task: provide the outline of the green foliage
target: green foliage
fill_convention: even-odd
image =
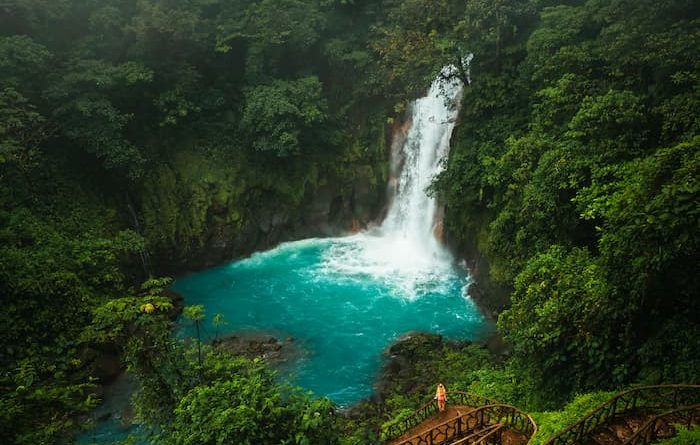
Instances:
[[[601,96],[591,97],[585,97],[578,110],[571,120],[568,125],[569,129],[567,135],[580,143],[584,150],[583,154],[592,157],[593,161],[604,165],[633,158],[642,154],[640,150],[645,139],[647,123],[647,117],[642,106],[640,98],[629,91],[616,91],[612,90]]]
[[[123,345],[129,342],[137,329],[143,329],[148,332],[149,326],[153,325],[156,330],[163,327],[168,321],[164,315],[173,307],[169,299],[155,295],[150,295],[145,297],[127,297],[111,300],[93,310],[92,321],[90,325],[83,334],[86,340],[95,341],[99,343],[105,343],[112,342]],[[157,315],[148,314],[145,309],[147,304],[153,305]]]
[[[0,426],[3,438],[18,444],[50,444],[65,441],[65,432],[79,428],[81,423],[76,416],[87,412],[98,404],[92,393],[93,385],[89,383],[71,384],[38,381],[42,377],[33,366],[24,363],[13,373],[2,377],[0,381],[4,388],[0,401]],[[60,364],[60,369],[75,373],[75,367],[70,367]],[[47,410],[47,406],[51,406],[51,411]],[[56,367],[53,362],[49,367]]]
[[[122,359],[128,369],[139,381],[139,388],[134,396],[137,406],[137,415],[158,428],[164,428],[172,422],[173,416],[172,410],[184,391],[190,372],[188,368],[183,349],[170,335],[171,323],[169,315],[173,303],[167,298],[151,292],[139,297],[124,297],[111,300],[93,310],[91,323],[82,334],[83,340],[91,342],[117,344],[123,349]],[[150,305],[155,310],[148,310]]]
[[[126,186],[151,249],[182,260],[211,237],[205,232],[213,226],[241,232],[261,211],[260,206],[290,203],[281,213],[295,219],[302,200],[311,198],[325,180],[352,181],[354,164],[378,171],[386,161],[387,152],[375,142],[376,119],[383,123],[386,115],[377,60],[368,48],[369,27],[382,17],[375,1],[355,6],[299,0],[222,2],[218,0],[194,1],[176,5],[170,0],[144,0],[130,6],[118,2],[98,3],[63,0],[59,6],[45,2],[16,2],[7,9],[8,20],[0,38],[0,78],[7,87],[0,111],[8,124],[0,132],[2,162],[30,166],[47,146],[78,168],[97,171],[96,190],[104,195],[106,205],[119,207]],[[336,46],[334,61],[326,60],[324,49]]]
[[[625,311],[614,299],[614,294],[601,274],[600,269],[586,250],[575,249],[569,251],[554,245],[549,251],[530,260],[522,272],[516,279],[511,308],[500,315],[499,324],[506,339],[514,345],[514,354],[517,365],[524,368],[524,375],[534,380],[544,403],[556,402],[560,394],[566,394],[575,388],[596,387],[604,377],[608,377],[611,367],[615,380],[608,383],[614,385],[626,377],[625,362],[627,358],[618,351],[618,343],[626,333],[608,322],[612,317],[625,321]]]
[[[69,63],[70,68],[63,73],[62,80],[49,88],[48,94],[52,100],[61,103],[52,112],[56,119],[60,120],[63,133],[69,138],[82,144],[87,151],[94,154],[103,161],[106,168],[121,169],[131,177],[140,177],[145,160],[142,153],[124,133],[134,114],[120,110],[109,96],[122,89],[132,87],[140,82],[150,82],[153,78],[153,72],[138,62],[129,62],[115,66],[107,61],[91,59],[76,59]]]
[[[374,43],[374,48],[378,53],[386,70],[386,83],[400,92],[399,98],[403,101],[424,91],[448,59],[454,59],[458,67],[463,68],[462,58],[468,54],[469,50],[461,52],[448,37],[459,20],[461,6],[458,2],[446,1],[425,2],[418,0],[399,2],[386,2],[388,7],[388,20],[375,30],[379,36]]]
[[[37,152],[36,163],[26,172],[21,165],[11,164],[2,166],[0,186],[0,292],[4,309],[0,315],[0,354],[3,358],[0,368],[0,386],[8,389],[0,394],[0,409],[3,413],[0,426],[7,443],[27,444],[46,443],[62,443],[67,439],[66,432],[81,425],[76,416],[95,406],[96,399],[90,395],[93,385],[90,375],[91,363],[84,352],[85,345],[80,338],[80,332],[89,319],[90,311],[108,296],[125,290],[129,270],[123,266],[143,245],[143,239],[132,230],[120,230],[114,226],[115,214],[101,205],[99,198],[80,186],[81,173],[75,173],[72,179],[60,178],[49,184],[26,179],[42,172],[49,177],[61,164],[48,165],[42,152]]]
[[[228,325],[228,321],[225,320],[224,314],[220,313],[216,313],[212,318],[212,325],[213,325],[215,329],[215,333],[213,342],[215,343],[218,341],[220,329],[225,326]]]
[[[144,231],[151,245],[156,248],[163,248],[167,246],[177,246],[182,251],[186,252],[200,243],[207,224],[212,223],[211,218],[226,224],[241,225],[242,196],[246,189],[237,167],[215,162],[192,153],[179,153],[170,165],[164,163],[144,180],[144,195],[142,204]],[[225,209],[219,214],[213,216],[210,212],[210,208]]]
[[[624,266],[632,272],[624,278],[624,285],[637,294],[645,292],[645,285],[648,279],[667,269],[669,264],[696,254],[700,245],[697,232],[698,210],[697,201],[700,191],[700,183],[697,178],[697,173],[700,168],[700,137],[696,136],[690,141],[668,148],[661,148],[652,155],[625,164],[617,171],[607,171],[608,178],[603,177],[596,181],[581,194],[581,202],[585,204],[584,217],[602,222],[599,244],[603,258],[614,268]],[[685,293],[692,289],[693,274],[686,276],[688,281],[678,286],[678,291]]]
[[[482,346],[469,344],[451,344],[442,341],[440,337],[426,334],[419,334],[408,338],[391,347],[390,354],[399,356],[411,363],[401,372],[397,374],[389,372],[385,377],[389,395],[398,397],[402,400],[406,398],[415,398],[414,403],[421,404],[425,396],[434,390],[434,386],[439,382],[444,383],[449,389],[458,390],[465,390],[476,378],[475,372],[483,368],[490,367],[491,359],[489,352]],[[403,401],[395,406],[400,407]],[[392,407],[391,402],[386,403]]]
[[[220,409],[212,411],[254,439],[274,437],[256,421],[260,409],[272,412],[292,435],[276,439],[293,443],[334,443],[327,403],[269,384],[232,420],[212,387],[234,396],[246,379],[271,380],[256,364],[230,364],[228,359],[215,359],[205,346],[202,364],[194,367],[194,353],[170,338],[166,302],[158,296],[168,282],[151,280],[137,297],[109,301],[141,281],[141,257],[146,246],[158,257],[181,263],[223,237],[252,249],[269,221],[297,222],[304,204],[330,185],[361,214],[374,204],[355,197],[359,183],[379,197],[388,173],[384,122],[424,89],[445,63],[453,63],[461,80],[469,80],[449,162],[434,188],[448,207],[445,224],[457,246],[487,254],[497,283],[515,287],[513,306],[499,322],[513,347],[514,362],[504,367],[492,367],[479,349],[443,350],[455,368],[418,344],[416,351],[430,358],[413,390],[399,383],[386,400],[392,412],[411,407],[434,378],[510,401],[542,406],[565,400],[573,393],[635,380],[698,382],[697,344],[698,156],[700,47],[697,43],[698,5],[688,0],[592,0],[559,4],[549,1],[285,1],[156,0],[87,2],[72,0],[19,0],[3,5],[0,28],[0,291],[2,295],[0,387],[0,427],[14,443],[59,443],[74,424],[72,415],[91,407],[88,372],[78,358],[86,339],[121,342],[127,363],[143,384],[137,398],[141,417],[167,436],[182,400],[182,444],[195,424],[212,439],[215,431],[200,422],[208,412],[202,395],[212,396]],[[376,441],[367,418],[343,425],[350,444]],[[218,376],[225,371],[243,376],[237,384]],[[154,316],[142,311],[148,301],[157,309]]]
[[[409,408],[403,408],[394,414],[392,418],[381,425],[381,429],[382,433],[380,437],[381,441],[386,441],[388,438],[385,432],[394,425],[398,425],[406,419],[410,417],[415,413],[415,409]]]
[[[111,231],[114,215],[101,207],[95,197],[88,194],[75,196],[80,187],[74,182],[55,183],[52,190],[31,190],[24,181],[17,180],[13,191],[1,186],[0,194],[3,210],[0,214],[0,283],[6,307],[1,316],[4,328],[0,343],[3,351],[11,357],[23,357],[34,354],[32,348],[50,347],[57,340],[71,344],[71,337],[77,332],[99,295],[110,295],[124,289],[126,278],[122,263],[143,246],[143,239],[131,230]],[[67,196],[71,196],[70,202],[63,199]]]
[[[247,77],[251,79],[267,78],[270,74],[276,76],[288,69],[284,64],[299,63],[288,56],[292,55],[307,59],[314,44],[318,41],[327,17],[322,14],[317,1],[287,0],[264,0],[259,2],[249,2],[243,13],[239,5],[230,5],[222,16],[216,37],[216,50],[223,52],[229,52],[238,40],[244,40],[248,45],[245,64]]]
[[[202,381],[205,366],[189,367],[193,354],[170,340],[167,302],[158,298],[168,281],[152,279],[137,290],[148,269],[149,249],[156,270],[166,267],[160,259],[185,262],[221,237],[239,253],[283,237],[278,233],[261,240],[265,221],[288,218],[290,226],[301,221],[302,208],[320,188],[336,182],[345,202],[354,200],[354,187],[366,179],[379,197],[387,174],[384,125],[387,107],[379,65],[368,43],[372,24],[383,18],[376,1],[359,4],[301,1],[140,0],[135,2],[56,0],[17,0],[4,5],[0,20],[0,221],[0,290],[4,309],[0,317],[0,386],[11,389],[0,394],[2,439],[10,443],[58,443],[69,441],[74,416],[88,409],[91,363],[80,361],[91,342],[118,343],[131,370],[143,383],[137,395],[140,416],[156,427],[171,423],[174,407],[195,382]],[[308,402],[286,420],[293,443],[331,443],[326,401]],[[375,205],[357,197],[358,214]],[[154,315],[143,312],[144,304],[154,304]]]
[[[697,380],[697,370],[700,365],[700,357],[696,340],[700,334],[700,326],[692,321],[695,311],[692,307],[679,309],[675,315],[664,317],[654,323],[654,332],[650,339],[639,350],[640,361],[646,365],[641,369],[638,379],[641,384],[655,384],[666,381],[691,382]],[[668,356],[682,357],[682,360],[669,360]]]
[[[184,308],[183,312],[183,316],[187,319],[197,323],[204,320],[205,316],[204,305],[195,305],[193,306],[188,306]]]
[[[210,383],[197,386],[186,393],[175,409],[175,419],[171,431],[167,434],[168,442],[177,444],[226,443],[233,440],[242,444],[256,444],[291,443],[303,445],[337,443],[332,414],[332,406],[328,400],[311,400],[302,393],[275,383],[272,373],[259,361],[248,362],[244,359],[234,359],[233,363],[238,368],[237,372],[230,374],[223,380],[215,380]],[[206,367],[212,366],[212,362],[225,362],[233,359],[222,355],[213,355],[207,358]]]
[[[47,64],[51,58],[51,52],[44,46],[26,35],[0,36],[0,77],[8,88],[18,87],[32,80],[36,70],[47,69]]]
[[[473,44],[472,84],[467,88],[448,166],[433,187],[448,205],[446,227],[459,244],[488,256],[491,278],[502,285],[513,287],[512,308],[501,316],[499,325],[513,346],[513,371],[518,382],[532,389],[528,404],[554,407],[578,392],[613,387],[642,378],[649,382],[698,381],[699,373],[690,371],[698,354],[694,321],[700,312],[696,299],[700,286],[695,268],[698,253],[697,114],[688,110],[700,99],[697,78],[689,72],[698,67],[697,27],[700,9],[686,0],[665,2],[610,0],[571,3],[530,2],[527,6],[471,3],[463,14],[482,8],[483,23],[490,23],[489,43]],[[506,37],[502,50],[497,50],[498,33]],[[525,20],[534,12],[539,20]]]
[[[509,366],[491,367],[484,366],[480,369],[472,372],[475,379],[469,386],[467,391],[487,397],[500,402],[520,407],[524,409],[528,407],[529,397],[536,389],[528,385],[528,381],[519,381],[519,373]]]
[[[660,445],[686,445],[700,443],[700,426],[694,426],[690,428],[678,427],[677,426],[678,432],[676,436],[668,439],[660,440],[653,443]]]
[[[151,277],[140,285],[141,289],[147,293],[153,295],[157,295],[163,292],[172,282],[172,278],[168,277],[159,277],[155,278]]]
[[[492,382],[488,376],[504,372],[501,367],[494,362],[494,358],[484,346],[473,344],[443,342],[439,336],[428,334],[416,334],[401,340],[392,346],[389,351],[395,363],[388,363],[380,380],[381,396],[383,400],[381,414],[377,414],[370,420],[381,423],[385,426],[398,423],[432,398],[435,393],[435,385],[440,382],[446,385],[449,400],[449,391],[467,391],[492,397],[489,386]],[[360,432],[372,431],[369,425],[362,425],[355,435]],[[499,401],[506,403],[516,403],[520,401],[509,399]],[[364,407],[366,413],[372,413],[372,408]]]
[[[557,411],[536,412],[531,414],[538,426],[538,432],[532,439],[531,443],[534,445],[539,445],[543,444],[550,438],[586,415],[598,406],[606,401],[615,394],[612,392],[595,392],[578,395],[569,403],[564,406],[561,410]]]
[[[21,94],[10,88],[0,92],[0,165],[7,163],[13,163],[25,171],[34,166],[37,155],[38,146],[47,136],[47,132],[44,126],[45,119],[36,110]]]
[[[314,399],[297,389],[276,382],[274,375],[259,358],[253,361],[204,348],[205,357],[196,361],[183,342],[174,339],[170,334],[171,324],[167,314],[173,305],[168,299],[152,292],[140,297],[128,297],[112,300],[93,310],[93,321],[83,334],[86,339],[99,342],[115,342],[124,347],[123,359],[130,373],[137,377],[140,386],[134,398],[138,418],[151,432],[151,439],[157,443],[182,444],[217,443],[271,444],[286,443],[303,445],[332,444],[338,441],[332,402],[324,399]],[[194,320],[203,320],[205,309],[201,306],[185,307],[184,314]],[[155,310],[148,310],[151,304]]]
[[[291,81],[276,81],[271,85],[261,85],[245,91],[245,104],[241,122],[242,130],[252,144],[254,150],[261,152],[270,152],[280,157],[301,154],[301,146],[308,145],[310,141],[307,135],[307,143],[303,145],[303,131],[312,129],[316,125],[323,123],[326,118],[325,103],[321,96],[321,83],[317,77],[309,77]]]
[[[200,328],[201,323],[205,318],[205,313],[203,305],[194,305],[185,307],[183,311],[183,316],[194,323],[196,327],[197,337],[197,350],[198,362],[201,368],[202,363],[201,340]]]

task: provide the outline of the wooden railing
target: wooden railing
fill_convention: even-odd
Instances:
[[[650,419],[638,430],[629,438],[625,441],[623,445],[648,445],[655,441],[661,434],[663,429],[669,427],[670,424],[686,426],[688,428],[692,425],[700,422],[700,404],[687,406],[668,411],[655,416]]]
[[[478,440],[471,442],[475,445],[486,445],[488,444],[501,445],[502,441],[502,436],[504,425],[498,424],[490,428],[487,428],[479,434],[481,436]],[[462,443],[468,443],[466,439],[461,439]]]
[[[528,438],[532,437],[537,431],[537,425],[531,417],[513,406],[500,404],[493,404],[476,408],[464,414],[460,415],[430,429],[401,442],[399,445],[444,445],[459,441],[459,439],[470,437],[474,439],[473,443],[494,444],[500,443],[502,429],[507,428],[523,435]]]
[[[469,445],[488,444],[500,444],[504,425],[500,424],[496,424],[484,428],[475,432],[453,441],[451,445],[464,445],[471,444]]]
[[[382,433],[383,440],[391,440],[399,437],[411,428],[421,423],[429,417],[436,413],[438,410],[437,402],[431,398],[411,415],[399,422],[391,425],[385,428]],[[471,407],[496,404],[499,403],[489,398],[474,394],[458,391],[450,391],[447,394],[449,404],[456,405],[461,405]]]
[[[656,385],[632,388],[619,393],[593,410],[584,417],[548,440],[544,445],[568,445],[582,443],[594,431],[602,425],[606,424],[614,417],[637,408],[641,408],[653,410],[676,408],[694,404],[700,401],[700,385]]]

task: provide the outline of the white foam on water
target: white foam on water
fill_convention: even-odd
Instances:
[[[457,277],[448,254],[441,257],[427,255],[422,251],[416,249],[416,244],[398,237],[383,236],[370,233],[361,233],[349,237],[336,239],[325,252],[316,274],[325,278],[341,281],[347,280],[354,281],[371,280],[385,283],[397,297],[412,300],[423,294],[431,292],[445,293]]]
[[[230,263],[228,267],[236,268],[239,267],[248,267],[252,268],[271,261],[276,258],[287,256],[294,257],[298,255],[300,251],[317,247],[332,242],[333,238],[309,238],[300,240],[280,243],[279,245],[271,249],[263,251],[255,252],[249,257],[236,262]]]

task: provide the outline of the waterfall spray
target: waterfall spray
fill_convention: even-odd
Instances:
[[[437,206],[436,199],[428,194],[427,190],[432,181],[442,168],[442,162],[448,154],[450,137],[457,117],[462,90],[462,83],[456,78],[447,76],[453,69],[447,66],[433,83],[426,97],[416,100],[412,107],[412,124],[405,143],[400,153],[402,169],[398,181],[396,194],[385,220],[381,227],[382,235],[397,240],[404,240],[416,249],[416,254],[433,256],[443,254],[442,247],[434,235]]]
[[[393,187],[393,199],[384,221],[378,229],[342,239],[328,252],[325,264],[328,272],[337,272],[339,276],[368,275],[388,282],[398,289],[400,294],[410,299],[431,291],[453,278],[453,258],[436,237],[436,217],[439,213],[435,198],[427,194],[427,189],[441,169],[443,161],[448,156],[450,138],[457,118],[463,86],[462,82],[454,75],[456,68],[449,66],[444,68],[436,80],[432,84],[427,95],[412,104],[412,123],[403,146],[395,155],[401,159],[392,159],[392,165],[401,165],[401,170]]]

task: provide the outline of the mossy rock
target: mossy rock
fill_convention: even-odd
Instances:
[[[387,353],[392,356],[400,356],[407,359],[420,358],[433,353],[442,349],[443,345],[443,341],[442,336],[436,334],[419,332],[417,333],[411,333],[406,335],[390,346]]]

